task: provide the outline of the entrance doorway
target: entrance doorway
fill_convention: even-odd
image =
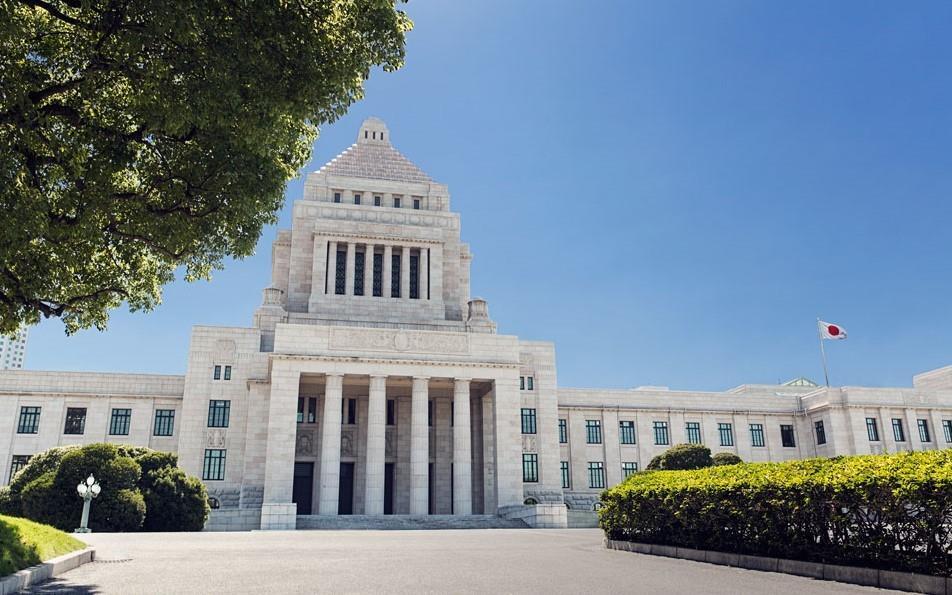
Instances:
[[[297,504],[297,515],[310,515],[312,511],[314,464],[313,462],[295,462],[294,469],[292,496],[292,501]]]
[[[395,463],[385,463],[384,494],[384,515],[393,515],[395,470]]]
[[[340,465],[338,515],[353,515],[354,478],[354,470],[355,464],[351,462],[342,462]]]

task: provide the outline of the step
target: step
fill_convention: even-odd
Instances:
[[[493,515],[331,515],[298,515],[296,528],[300,530],[413,530],[523,528],[529,527],[522,520],[508,519]]]

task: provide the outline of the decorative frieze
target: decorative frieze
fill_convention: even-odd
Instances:
[[[470,351],[469,337],[463,333],[418,332],[402,330],[374,329],[334,328],[331,335],[330,348],[336,350],[355,350],[447,354],[467,355]]]
[[[226,442],[226,429],[209,429],[205,431],[205,448],[225,448]]]

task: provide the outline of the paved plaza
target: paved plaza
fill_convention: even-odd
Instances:
[[[304,593],[588,593],[697,593],[714,594],[761,593],[869,593],[886,591],[844,584],[604,549],[600,530],[498,530],[453,531],[325,531],[153,534],[92,534],[83,538],[96,547],[98,560],[33,589],[32,593],[236,593],[243,592]]]

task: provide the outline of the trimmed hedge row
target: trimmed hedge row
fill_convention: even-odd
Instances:
[[[952,576],[952,450],[882,455],[813,459],[780,463],[754,463],[707,468],[691,471],[662,471],[637,473],[601,495],[600,523],[609,539],[678,546],[698,549]]]

